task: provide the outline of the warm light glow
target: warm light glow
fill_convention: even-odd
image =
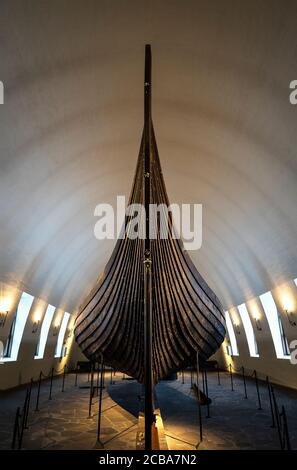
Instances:
[[[253,304],[250,304],[248,301],[247,304],[246,303],[249,312],[254,320],[258,321],[262,319],[262,315],[258,306],[254,301]]]
[[[58,315],[55,319],[53,324],[54,328],[58,329],[60,327],[61,321],[61,315]]]
[[[231,313],[231,317],[233,325],[237,327],[241,326],[240,325],[240,319],[238,315],[234,309]]]
[[[261,317],[258,311],[254,310],[253,312],[253,316],[254,320],[258,321],[262,318]]]
[[[36,309],[36,311],[34,312],[33,319],[34,324],[35,322],[40,322],[43,315],[43,310],[39,308],[40,309]]]
[[[288,313],[293,312],[294,308],[293,306],[294,304],[292,298],[288,295],[284,295],[282,298],[282,302],[284,311],[287,311]]]
[[[73,316],[72,315],[69,321],[68,328],[68,329],[73,330],[75,321],[75,317]]]
[[[9,297],[4,297],[0,299],[0,313],[1,313],[5,312],[10,311],[12,303],[12,299]]]

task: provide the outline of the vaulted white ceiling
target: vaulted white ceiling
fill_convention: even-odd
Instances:
[[[149,1],[60,1],[5,1],[0,4],[0,78],[5,88],[5,102],[0,107],[0,156],[1,160],[0,205],[1,280],[21,286],[27,291],[69,311],[75,310],[105,266],[115,242],[96,240],[93,234],[95,221],[94,208],[100,202],[114,203],[118,194],[129,196],[143,125],[143,77],[144,43],[151,43],[153,52],[153,117],[162,166],[171,202],[203,203],[203,247],[191,255],[199,270],[220,298],[226,308],[243,302],[297,275],[297,107],[289,103],[289,83],[297,77],[297,5],[295,1]]]

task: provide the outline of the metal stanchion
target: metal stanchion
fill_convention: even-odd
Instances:
[[[204,369],[202,369],[202,388],[204,395],[205,393],[205,382]]]
[[[113,385],[113,378],[112,380],[113,374],[113,369],[111,368],[110,384],[111,385]]]
[[[78,380],[78,362],[76,365],[75,383],[75,388],[77,386]]]
[[[287,444],[287,450],[291,450],[291,447],[289,435],[287,421],[286,412],[284,406],[282,406],[281,416],[282,416],[284,426],[284,435],[283,448],[285,448],[285,440]]]
[[[199,424],[200,442],[204,441],[203,440],[203,436],[202,421],[201,404],[200,399],[201,399],[200,395],[199,380],[199,353],[197,350],[196,363],[196,376],[197,388],[198,404],[199,420]]]
[[[97,441],[101,442],[100,441],[101,427],[101,422],[102,404],[102,400],[103,382],[103,376],[104,370],[103,359],[103,355],[101,355],[100,380],[99,402],[98,417],[97,436]]]
[[[190,387],[193,388],[193,369],[191,366],[190,377]]]
[[[255,383],[257,392],[258,402],[258,409],[261,410],[262,410],[260,394],[259,390],[259,386],[258,382],[257,373],[255,369],[254,371]]]
[[[234,391],[233,378],[232,370],[232,366],[230,363],[229,366],[230,379],[231,383],[231,390]]]
[[[50,387],[49,396],[49,400],[53,399],[52,398],[52,392],[53,380],[54,372],[54,368],[52,368],[51,371]]]
[[[218,364],[217,365],[217,373],[218,385],[220,386],[221,385],[220,378],[220,372]]]
[[[272,401],[273,401],[275,415],[277,428],[279,438],[281,449],[282,451],[283,449],[283,442],[281,432],[281,428],[280,417],[276,400],[274,392],[274,388],[271,386]]]
[[[98,361],[95,365],[95,368],[97,364],[97,366],[96,370],[97,374],[96,385],[94,392],[94,397],[95,395],[97,398],[99,391],[98,393],[99,387],[99,377],[100,373],[99,368],[99,363]],[[95,394],[95,389],[96,391],[96,396]]]
[[[36,404],[35,411],[39,411],[39,404],[40,392],[41,384],[42,374],[42,370],[39,375],[38,389],[37,394]]]
[[[247,399],[248,398],[247,393],[246,382],[245,375],[245,371],[243,365],[242,367],[242,374],[244,387],[245,397],[243,398]]]
[[[24,428],[27,429],[28,429],[28,419],[30,404],[33,381],[33,378],[31,378],[30,381],[30,385],[28,393],[28,397],[27,404],[25,412],[25,417]]]
[[[91,384],[90,389],[89,406],[89,410],[88,417],[91,418],[92,403],[93,393],[93,388],[94,370],[94,365],[92,361],[91,366]]]
[[[22,413],[20,412],[20,408],[18,407],[17,409],[14,428],[12,444],[11,448],[14,449],[15,447],[17,437],[18,439],[18,450],[20,450],[22,446],[23,435],[25,427],[26,417],[27,419],[27,414],[29,399],[29,388],[28,390],[27,388],[25,401],[23,406]]]
[[[64,392],[65,382],[66,375],[67,365],[65,364],[63,372],[62,388],[62,390],[60,391]]]
[[[205,390],[207,401],[207,418],[210,418],[210,408],[208,392],[208,384],[207,375],[207,371],[205,368],[204,372],[205,378],[204,382],[205,380]]]
[[[12,443],[11,448],[11,449],[15,449],[16,441],[17,437],[19,437],[19,425],[21,416],[20,407],[18,407],[16,413],[14,426]]]
[[[105,366],[103,363],[103,390],[105,387]]]
[[[181,373],[182,375],[182,384],[184,384],[184,371],[183,369]]]
[[[266,380],[269,396],[270,409],[271,411],[272,423],[271,427],[273,428],[277,427],[275,425],[275,418],[274,413],[272,400],[271,387],[269,380],[269,378],[267,375]]]

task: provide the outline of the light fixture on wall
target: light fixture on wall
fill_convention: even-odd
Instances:
[[[262,328],[260,320],[258,317],[254,317],[254,321],[257,329],[258,331],[262,331]]]
[[[0,286],[0,327],[4,327],[11,305],[10,299],[4,295],[3,294],[3,288],[1,283]]]
[[[57,325],[55,325],[53,329],[53,336],[57,336],[58,332],[58,330],[59,326]]]
[[[7,311],[1,311],[0,314],[0,327],[4,327],[7,317],[9,312]]]
[[[72,328],[68,328],[67,331],[67,338],[70,338],[71,337],[73,333],[73,329]]]
[[[225,338],[225,343],[226,353],[228,356],[232,356],[232,350],[230,342],[228,338]]]
[[[290,325],[295,327],[297,324],[294,318],[294,312],[288,309],[289,308],[284,308],[284,311],[287,317],[290,324]]]
[[[32,331],[32,333],[36,333],[38,331],[40,323],[40,320],[36,320],[35,322],[34,320]]]
[[[239,335],[241,332],[240,333],[240,328],[239,323],[235,323],[234,325],[236,333]]]

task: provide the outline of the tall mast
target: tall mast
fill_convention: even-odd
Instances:
[[[152,365],[152,285],[151,250],[150,231],[149,210],[151,199],[151,136],[152,132],[151,115],[151,49],[150,45],[145,45],[145,66],[144,89],[144,202],[146,218],[145,223],[145,230],[146,236],[144,246],[144,375],[145,397],[145,450],[151,450],[152,446],[152,427],[154,419],[153,408],[153,388]]]

